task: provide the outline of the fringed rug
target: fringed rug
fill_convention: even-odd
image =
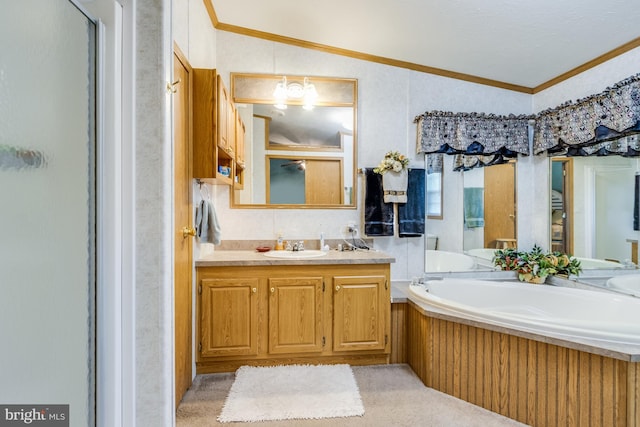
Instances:
[[[338,365],[297,365],[266,367],[255,367],[243,366],[236,371],[236,376],[218,419],[221,422],[248,422],[293,419],[313,419],[356,416],[364,416],[364,409],[357,384],[350,366],[345,364]]]

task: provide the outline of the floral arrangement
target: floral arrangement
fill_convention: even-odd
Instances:
[[[390,151],[385,154],[383,159],[378,166],[373,169],[374,173],[383,174],[388,171],[400,172],[407,167],[409,163],[409,159],[404,155],[396,151]]]
[[[577,276],[582,269],[579,260],[566,254],[559,252],[544,253],[539,246],[535,245],[531,251],[520,251],[509,248],[496,251],[493,260],[494,265],[499,266],[503,270],[517,271],[519,280],[536,283],[543,283],[547,276],[558,274],[568,276],[572,274]]]

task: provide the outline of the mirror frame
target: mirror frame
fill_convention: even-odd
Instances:
[[[357,79],[310,76],[239,73],[231,72],[231,98],[235,104],[274,104],[273,91],[277,83],[286,77],[287,81],[298,82],[307,78],[309,82],[315,85],[318,95],[315,106],[351,107],[353,111],[353,129],[352,133],[353,143],[353,162],[351,170],[353,186],[351,192],[354,196],[358,194],[357,159]],[[231,208],[292,209],[357,209],[357,197],[351,197],[351,203],[347,204],[273,204],[243,203],[236,203],[238,189],[234,183],[230,197]],[[303,105],[302,100],[288,100],[286,105]],[[317,148],[310,147],[307,151],[320,152]],[[336,153],[337,150],[327,149],[326,153]],[[343,174],[341,181],[346,182]],[[273,149],[273,151],[282,151],[282,149]],[[246,142],[254,144],[255,140]],[[305,157],[301,152],[300,157]],[[266,157],[270,155],[267,151]]]

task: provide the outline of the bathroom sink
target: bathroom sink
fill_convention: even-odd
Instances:
[[[311,258],[324,256],[329,252],[318,250],[289,251],[281,251],[271,251],[263,253],[264,256],[273,258],[294,259],[307,258]]]

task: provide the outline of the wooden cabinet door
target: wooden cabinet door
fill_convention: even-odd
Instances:
[[[246,130],[245,125],[238,110],[236,108],[235,121],[235,170],[234,189],[244,189],[245,165],[245,136]]]
[[[240,115],[236,110],[236,121],[235,128],[236,138],[235,143],[236,157],[236,161],[240,166],[244,168],[245,164],[245,136],[246,130],[245,125]]]
[[[216,115],[217,123],[217,145],[227,152],[230,146],[229,121],[229,115],[230,113],[229,108],[231,101],[229,93],[223,82],[221,77],[218,74],[217,79],[217,96],[216,103],[217,111]]]
[[[322,352],[323,328],[322,277],[293,277],[291,278],[272,278],[268,279],[269,295],[269,354]]]
[[[200,286],[200,357],[246,355],[257,355],[258,311],[258,278],[235,278],[233,279],[202,279]]]
[[[387,354],[389,352],[388,339],[390,327],[390,294],[385,276],[335,276],[333,280],[334,311],[333,316],[333,351],[379,350],[384,349]]]

